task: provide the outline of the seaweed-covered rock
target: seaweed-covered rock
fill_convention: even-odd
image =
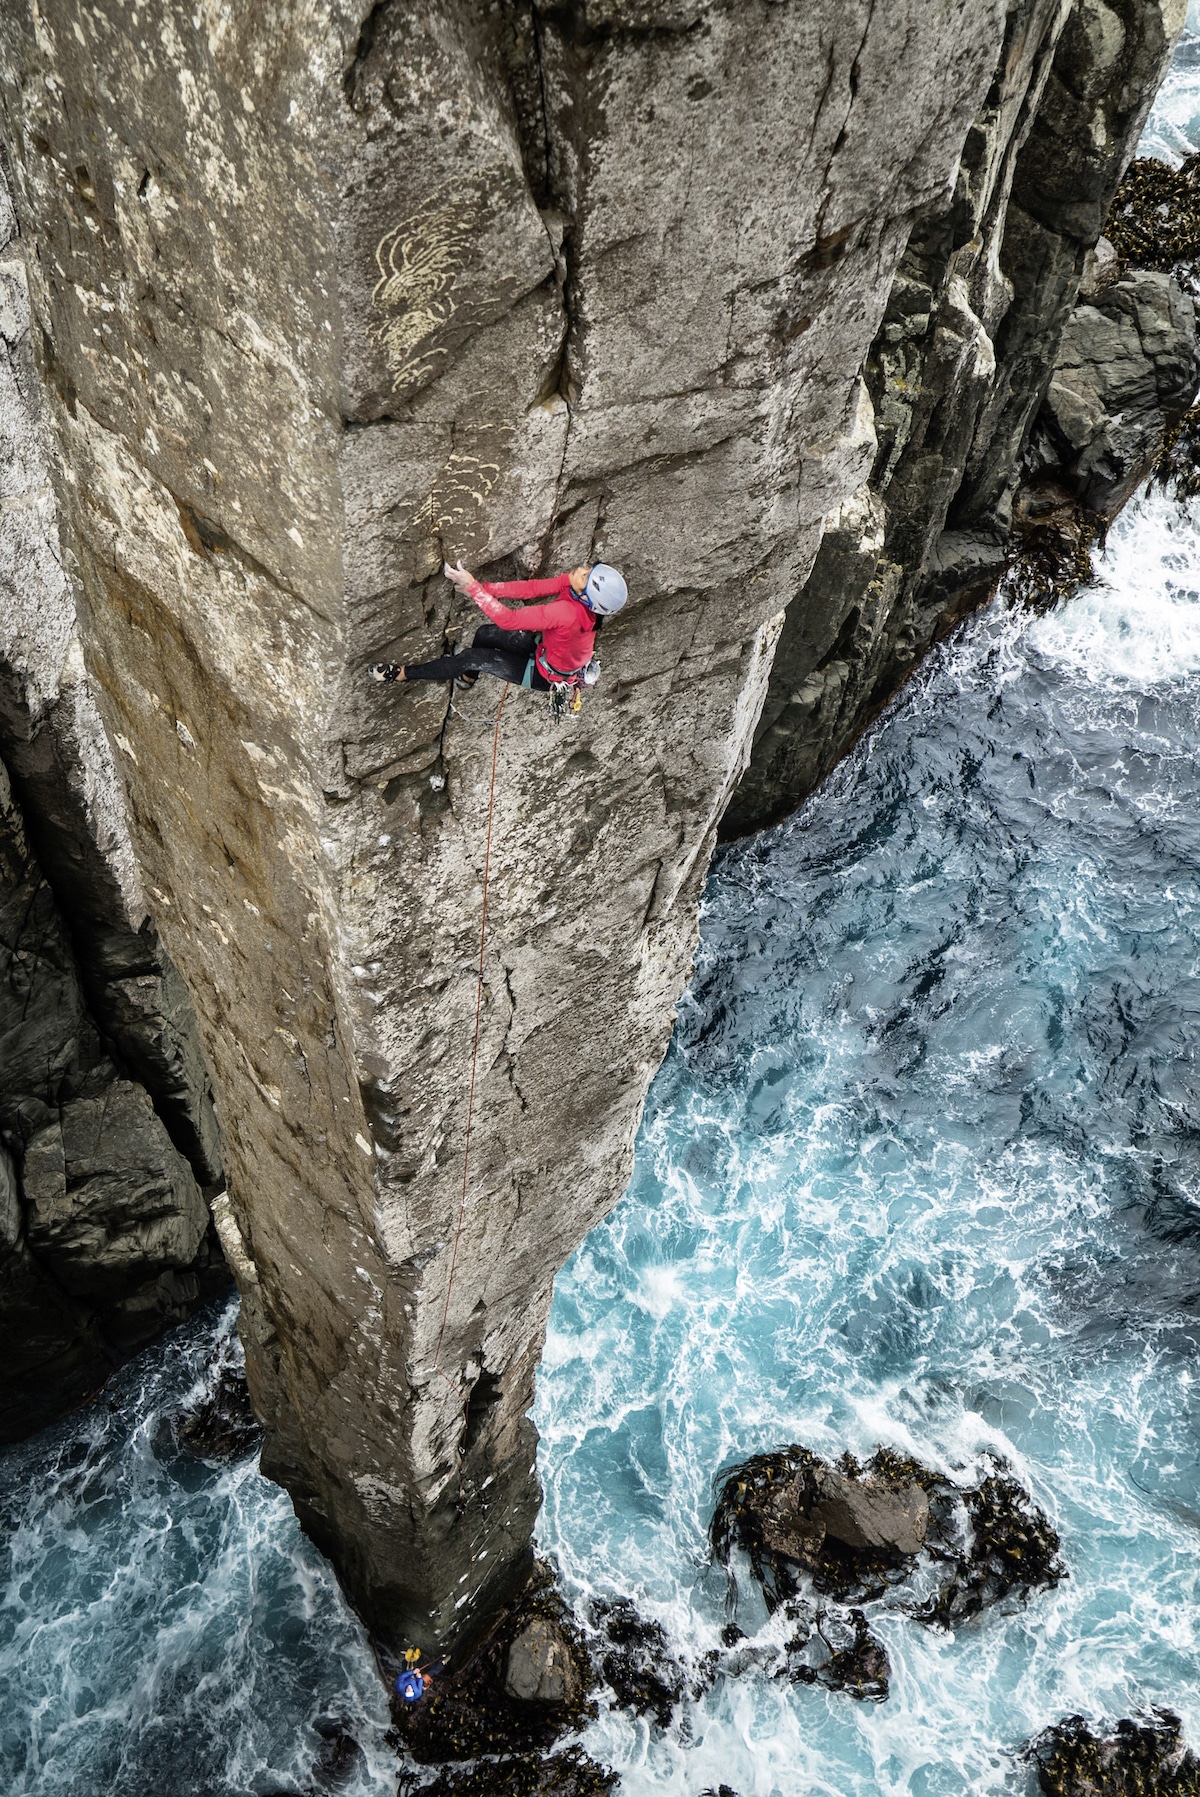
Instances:
[[[976,1488],[966,1490],[916,1462],[881,1448],[864,1468],[847,1454],[836,1468],[799,1444],[751,1458],[723,1478],[710,1530],[714,1554],[727,1564],[735,1547],[744,1550],[771,1609],[798,1596],[804,1577],[818,1595],[859,1603],[911,1582],[919,1563],[945,1570],[934,1594],[914,1599],[908,1607],[920,1620],[949,1627],[1010,1594],[1021,1596],[1057,1584],[1065,1574],[1057,1533],[1018,1482],[995,1465]]]
[[[1116,192],[1104,231],[1120,261],[1129,267],[1175,273],[1193,291],[1200,277],[1200,155],[1194,155],[1175,168],[1156,158],[1138,158],[1132,162]]]
[[[917,1610],[918,1619],[950,1627],[1013,1593],[1023,1597],[1036,1590],[1053,1588],[1067,1573],[1059,1555],[1060,1537],[1020,1483],[998,1471],[989,1474],[977,1488],[953,1495],[943,1506],[954,1534],[943,1528],[942,1542],[935,1550],[938,1558],[952,1565],[936,1594]],[[953,1544],[965,1520],[965,1548],[957,1549]],[[965,1515],[956,1514],[959,1503]]]
[[[1194,301],[1200,299],[1200,154],[1174,168],[1155,158],[1137,158],[1130,166],[1114,198],[1106,232],[1121,269],[1149,270],[1171,275]],[[1194,407],[1168,421],[1165,439],[1155,467],[1155,481],[1184,499],[1200,495],[1200,407]]]
[[[447,1771],[431,1783],[417,1785],[410,1777],[401,1777],[397,1797],[605,1797],[617,1786],[617,1775],[589,1758],[576,1746],[546,1758],[527,1756],[505,1760],[488,1761],[466,1769]]]
[[[685,1672],[671,1651],[665,1632],[659,1623],[642,1618],[628,1599],[594,1602],[591,1617],[601,1635],[600,1670],[616,1696],[618,1704],[640,1716],[651,1716],[659,1728],[667,1728],[676,1705],[682,1701],[688,1687]]]
[[[1039,1788],[1048,1797],[1200,1797],[1200,1760],[1183,1742],[1179,1717],[1169,1710],[1156,1710],[1140,1720],[1123,1719],[1098,1735],[1082,1717],[1074,1714],[1049,1728],[1031,1744],[1030,1755],[1036,1763]]]
[[[1016,603],[1035,609],[1050,609],[1094,576],[1093,551],[1102,544],[1107,521],[1092,511],[1051,472],[1044,472],[1023,482],[1014,496],[1012,511],[1013,532],[1018,551],[1010,564],[1008,589]]]
[[[392,1716],[399,1739],[418,1762],[429,1764],[511,1754],[534,1764],[566,1730],[597,1714],[588,1696],[595,1681],[583,1636],[555,1589],[550,1568],[538,1565],[525,1591],[483,1644],[462,1667],[451,1664],[434,1678],[430,1692],[416,1705],[394,1699]],[[541,1675],[546,1675],[545,1650],[552,1641],[570,1660],[569,1670],[562,1668],[562,1697],[556,1701],[544,1687],[524,1696],[510,1683],[514,1647],[521,1641],[541,1651]],[[517,1649],[517,1668],[522,1675],[536,1671],[534,1652]]]
[[[860,1700],[882,1702],[889,1694],[891,1665],[884,1645],[871,1631],[862,1609],[832,1606],[819,1610],[811,1623],[801,1608],[790,1613],[799,1626],[787,1645],[787,1671],[794,1683],[819,1684],[830,1691],[843,1691]]]
[[[1183,500],[1200,496],[1200,405],[1192,408],[1168,431],[1155,468],[1154,483]]]
[[[180,1412],[175,1422],[175,1434],[179,1443],[201,1459],[220,1463],[232,1463],[258,1450],[263,1440],[263,1428],[253,1411],[243,1369],[226,1365],[221,1370],[212,1388],[194,1404]]]

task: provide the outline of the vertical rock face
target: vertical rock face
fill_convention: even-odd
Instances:
[[[38,423],[39,401],[28,345],[28,305],[6,185],[0,180],[0,888],[0,1282],[0,1440],[28,1433],[103,1381],[113,1365],[169,1322],[178,1321],[225,1276],[199,1184],[216,1184],[220,1168],[215,1119],[189,1001],[145,917],[110,751],[94,705],[75,628],[75,605],[61,564],[56,512]]]
[[[1111,515],[1143,477],[1165,417],[1191,403],[1196,334],[1160,276],[1161,293],[1114,291],[1073,315],[1082,274],[1184,22],[1186,0],[1012,0],[994,81],[966,139],[951,203],[937,219],[916,225],[864,370],[876,413],[878,450],[868,481],[831,520],[808,585],[788,610],[747,773],[726,815],[722,831],[731,836],[774,822],[810,792],[945,628],[991,593],[1011,554],[1013,529],[1075,496]],[[1062,348],[1063,362],[1043,420],[1034,426]],[[1016,493],[1024,477],[1037,477],[1042,495]]]
[[[590,0],[568,9],[476,0],[236,9],[50,1],[2,23],[8,133],[88,659],[129,796],[135,844],[156,921],[195,1001],[222,1119],[230,1187],[219,1225],[241,1286],[252,1390],[268,1429],[265,1459],[377,1628],[430,1644],[469,1636],[521,1574],[537,1497],[528,1409],[554,1271],[624,1186],[639,1110],[691,958],[698,895],[719,818],[746,759],[784,612],[807,576],[826,515],[864,482],[876,450],[872,406],[859,374],[914,224],[942,216],[966,134],[991,84],[1006,26],[1002,0],[737,0]],[[367,688],[360,670],[376,654],[414,660],[472,627],[438,575],[446,552],[487,574],[540,571],[603,555],[626,571],[633,601],[604,635],[605,678],[578,723],[556,728],[530,694],[511,695],[501,723],[470,1167],[463,1170],[496,690]]]

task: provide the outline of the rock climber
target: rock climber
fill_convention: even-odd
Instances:
[[[367,671],[379,682],[454,680],[465,686],[473,686],[482,672],[511,683],[550,692],[590,685],[596,635],[604,618],[618,612],[627,602],[627,586],[619,571],[604,563],[578,567],[548,579],[483,584],[459,562],[454,568],[444,563],[444,573],[459,591],[465,592],[491,621],[479,627],[469,648],[419,664],[373,663]],[[501,602],[507,599],[549,601],[515,609]]]

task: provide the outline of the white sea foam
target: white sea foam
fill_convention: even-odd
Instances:
[[[340,1719],[360,1743],[363,1757],[342,1788],[353,1797],[394,1797],[397,1762],[383,1739],[388,1724],[384,1694],[361,1628],[348,1611],[328,1566],[302,1536],[285,1493],[260,1476],[253,1457],[223,1469],[209,1468],[177,1449],[169,1418],[201,1390],[210,1356],[233,1327],[233,1307],[209,1325],[202,1320],[126,1371],[108,1390],[108,1400],[0,1457],[0,1505],[5,1526],[0,1572],[0,1782],[6,1797],[72,1797],[109,1790],[125,1797],[245,1797],[247,1793],[311,1788],[319,1718]]]
[[[1144,495],[1118,518],[1111,531],[1098,579],[1082,594],[1037,621],[1023,636],[1030,647],[1076,678],[1095,683],[1117,683],[1134,692],[1181,680],[1200,669],[1200,500],[1183,506],[1158,491]]]
[[[1200,0],[1189,0],[1185,28],[1172,65],[1157,96],[1138,149],[1138,155],[1158,158],[1176,166],[1188,156],[1200,151]]]

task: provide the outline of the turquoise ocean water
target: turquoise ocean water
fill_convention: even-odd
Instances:
[[[626,1797],[692,1797],[723,1782],[744,1797],[920,1797],[1026,1789],[1022,1742],[1065,1711],[1112,1717],[1158,1701],[1176,1706],[1200,1747],[1200,1122],[1196,1103],[1200,1013],[1200,513],[1141,497],[1115,527],[1098,582],[1047,618],[992,608],[946,645],[800,816],[720,856],[706,892],[702,949],[670,1054],[649,1098],[630,1192],[560,1275],[536,1405],[546,1503],[538,1535],[583,1613],[594,1596],[631,1595],[686,1657],[713,1648],[728,1611],[726,1581],[706,1565],[713,1475],[745,1455],[794,1439],[826,1452],[890,1442],[962,1477],[998,1453],[1027,1481],[1060,1530],[1071,1577],[1057,1590],[943,1636],[890,1612],[876,1620],[894,1665],[891,1698],[877,1708],[749,1670],[721,1679],[662,1733],[605,1707],[584,1744],[622,1772]],[[205,1359],[233,1325],[230,1311],[198,1319],[114,1380],[103,1402],[0,1457],[0,1789],[14,1797],[252,1797],[311,1789],[322,1724],[346,1724],[364,1749],[346,1797],[391,1797],[397,1777],[375,1665],[327,1567],[301,1537],[286,1497],[248,1463],[218,1471],[177,1452],[166,1419],[202,1380]],[[1200,5],[1147,132],[1148,150],[1174,159],[1200,141]],[[744,1587],[737,1621],[764,1644],[778,1631]]]

